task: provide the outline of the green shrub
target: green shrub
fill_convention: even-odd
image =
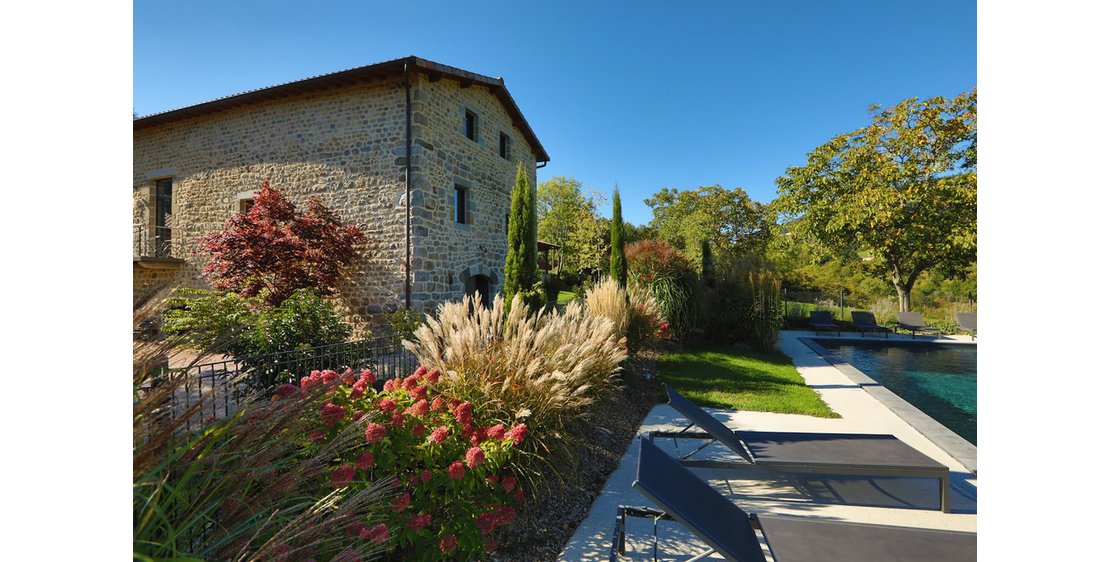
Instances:
[[[340,317],[330,303],[310,289],[299,289],[277,306],[272,308],[265,305],[264,297],[249,299],[234,294],[209,291],[185,291],[170,303],[173,308],[166,312],[163,331],[172,336],[178,336],[186,344],[209,352],[229,353],[239,358],[288,351],[303,350],[313,347],[344,342],[352,330]]]
[[[656,301],[659,313],[668,325],[669,332],[682,341],[689,339],[702,331],[705,302],[704,292],[697,274],[690,263],[677,248],[662,240],[642,240],[629,245],[626,249],[629,279],[648,288]]]
[[[397,343],[404,340],[411,340],[415,332],[423,322],[423,316],[409,309],[399,309],[387,317],[392,330],[392,340]]]

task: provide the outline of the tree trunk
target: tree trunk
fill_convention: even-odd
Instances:
[[[913,286],[920,272],[916,271],[909,275],[906,279],[902,279],[896,272],[893,276],[892,281],[897,292],[900,312],[911,311],[911,306],[910,297]]]

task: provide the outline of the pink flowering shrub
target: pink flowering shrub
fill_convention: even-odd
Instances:
[[[382,390],[377,391],[372,373],[316,371],[302,378],[300,388],[281,387],[273,400],[315,394],[320,404],[315,427],[303,437],[309,451],[324,450],[351,434],[358,435],[357,446],[338,448],[333,466],[322,477],[331,488],[368,487],[384,478],[394,482],[390,506],[372,520],[356,521],[347,527],[352,534],[377,544],[392,544],[406,560],[474,559],[495,551],[503,529],[517,516],[513,504],[524,499],[524,492],[509,469],[528,433],[524,423],[506,427],[469,402],[442,397],[435,387],[440,373],[422,367],[405,379],[386,381]]]

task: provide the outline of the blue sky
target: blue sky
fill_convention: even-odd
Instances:
[[[909,97],[954,96],[976,86],[976,11],[974,2],[562,2],[546,5],[517,2],[307,2],[207,1],[169,2],[141,0],[134,4],[134,110],[141,115],[192,104],[233,93],[412,54],[490,76],[501,76],[552,158],[538,179],[567,174],[609,195],[615,181],[620,183],[625,220],[642,225],[652,218],[643,200],[663,187],[689,189],[704,185],[742,186],[755,199],[766,203],[775,197],[774,180],[790,165],[804,162],[806,152],[837,134],[867,124],[869,103],[889,105]]]

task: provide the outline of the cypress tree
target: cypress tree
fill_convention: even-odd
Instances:
[[[622,216],[619,189],[615,186],[614,190],[613,213],[611,224],[610,269],[610,277],[618,282],[621,287],[625,287],[627,283],[627,264],[624,251],[625,243],[624,225]]]
[[[536,243],[537,222],[536,215],[536,195],[529,182],[523,164],[518,164],[517,176],[511,195],[511,206],[509,219],[508,248],[504,270],[504,290],[507,307],[518,292],[530,289],[535,279],[538,259]]]
[[[715,267],[711,250],[710,244],[708,239],[702,241],[701,247],[702,267],[702,280],[704,285],[711,288],[715,286]]]

